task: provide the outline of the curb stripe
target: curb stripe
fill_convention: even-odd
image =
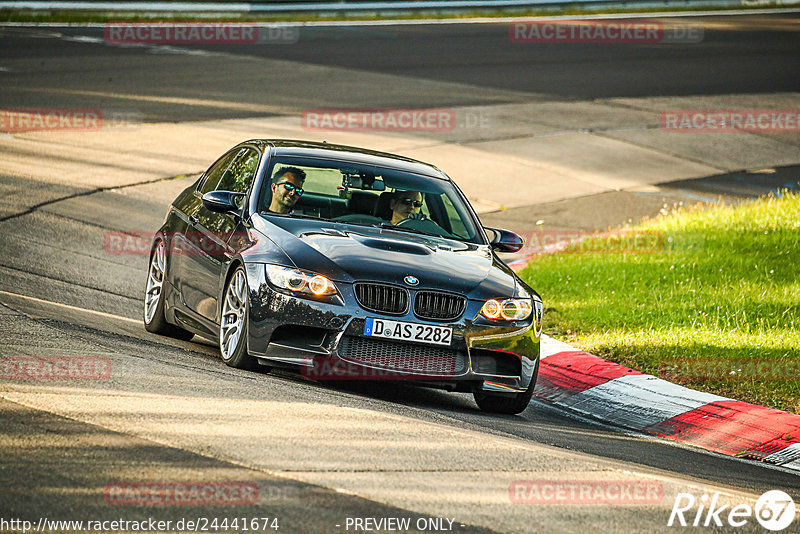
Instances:
[[[800,460],[800,443],[795,442],[780,450],[771,454],[764,458],[764,461],[777,464],[783,464]]]
[[[759,460],[770,463],[781,465],[795,460],[800,459],[800,443],[793,442],[788,440],[777,439],[766,443],[748,451],[740,456],[751,459]]]
[[[626,374],[642,374],[637,371],[623,367],[582,351],[571,351],[553,354],[540,364],[539,378],[542,387],[537,386],[537,396],[553,402],[562,401],[574,395],[596,387]]]
[[[647,431],[663,437],[667,437],[725,454],[740,455],[771,442],[780,437],[787,441],[800,437],[800,417],[789,413],[733,400],[713,402],[694,410],[680,415],[652,426]]]
[[[715,395],[694,391],[649,375],[639,374],[620,377],[568,398],[563,404],[568,407],[630,429],[641,430],[712,402],[723,398]]]
[[[717,452],[765,462],[800,471],[800,415],[742,402],[695,390],[610,362],[543,335],[541,342],[541,365],[535,396],[544,401],[608,423]]]
[[[544,334],[541,335],[540,354],[540,358],[544,359],[556,354],[563,352],[575,352],[579,350],[563,342],[554,339]]]

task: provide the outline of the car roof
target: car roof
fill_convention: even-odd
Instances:
[[[299,140],[277,139],[253,139],[242,144],[256,144],[263,150],[269,149],[272,155],[281,157],[285,156],[306,157],[350,162],[390,168],[397,170],[433,177],[450,181],[450,177],[433,165],[399,155],[344,145]]]

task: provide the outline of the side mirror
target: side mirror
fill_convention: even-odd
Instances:
[[[246,197],[244,193],[218,190],[203,194],[202,201],[204,206],[211,211],[222,213],[226,213],[240,210]]]
[[[487,227],[484,229],[491,231],[494,235],[490,243],[491,246],[495,251],[500,252],[512,253],[520,251],[524,245],[524,239],[517,234],[508,230]]]

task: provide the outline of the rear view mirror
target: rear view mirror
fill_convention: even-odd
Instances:
[[[490,242],[491,247],[498,252],[512,253],[520,251],[524,245],[524,239],[517,234],[508,230],[486,227],[485,229],[490,231],[493,233],[493,237]]]
[[[363,189],[363,181],[361,176],[355,175],[346,175],[344,178],[344,184],[347,189]]]
[[[343,186],[345,190],[355,189],[358,190],[362,190],[385,191],[385,184],[381,178],[377,178],[373,175],[369,173],[362,173],[358,174],[343,174]]]
[[[226,213],[240,210],[246,196],[244,193],[217,190],[204,194],[202,200],[204,206],[211,211],[219,213]]]

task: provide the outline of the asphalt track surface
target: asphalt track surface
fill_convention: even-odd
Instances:
[[[77,393],[58,386],[2,383],[0,406],[0,518],[118,518],[218,516],[280,517],[282,532],[342,532],[346,517],[429,517],[404,505],[409,499],[368,499],[336,484],[336,474],[366,464],[355,441],[350,455],[324,447],[259,451],[259,438],[247,433],[252,413],[214,415],[221,399],[245,411],[254,402],[286,407],[272,425],[291,429],[296,419],[314,417],[323,408],[392,418],[414,427],[407,448],[419,447],[417,463],[401,466],[374,460],[377,485],[399,483],[393,474],[427,481],[416,489],[447,492],[446,477],[464,467],[437,463],[438,452],[424,445],[427,431],[468,431],[487,440],[513,440],[559,458],[541,479],[585,461],[644,476],[658,477],[680,488],[722,488],[751,495],[778,488],[800,497],[800,478],[791,472],[623,433],[536,402],[518,417],[496,417],[479,412],[469,396],[388,384],[318,385],[290,373],[264,374],[227,369],[216,357],[216,347],[201,340],[182,342],[151,336],[138,324],[147,263],[145,255],[109,255],[102,245],[107,232],[157,229],[169,201],[192,177],[103,191],[1,175],[2,211],[0,218],[0,355],[90,354],[109,358],[115,370],[111,382],[78,386]],[[295,46],[228,47],[220,51],[231,69],[209,68],[209,56],[174,53],[153,56],[148,49],[98,46],[96,29],[3,29],[0,33],[0,66],[13,62],[15,67],[0,74],[3,107],[115,107],[128,95],[153,95],[134,102],[144,120],[173,122],[265,116],[308,107],[398,107],[487,105],[536,98],[576,101],[602,97],[787,92],[800,89],[800,41],[787,28],[789,16],[720,19],[701,46],[549,46],[522,51],[509,45],[506,25],[481,25],[307,28]],[[265,497],[255,504],[231,509],[208,507],[113,507],[102,498],[104,486],[115,480],[253,481]],[[518,505],[511,519],[466,522],[460,531],[569,532],[608,527],[622,532],[665,529],[668,511],[632,507],[570,508],[567,515],[554,508]],[[361,73],[400,75],[413,78],[420,90],[359,82]],[[285,69],[278,73],[253,72],[250,57],[285,61]],[[215,426],[241,432],[242,440],[229,436],[232,450],[220,455]],[[318,65],[346,67],[347,79],[315,79]],[[477,461],[489,472],[506,468],[495,451],[486,449]],[[158,397],[192,399],[188,411],[169,412]],[[86,392],[109,398],[88,409],[79,399]],[[463,517],[455,504],[440,509],[439,517]],[[627,198],[616,211],[620,222],[634,209]],[[125,416],[115,420],[109,412],[113,396]],[[577,206],[567,224],[587,223]],[[166,437],[172,427],[184,430],[178,442]],[[214,105],[216,99],[242,104],[238,107]],[[490,506],[470,517],[492,516]],[[185,431],[189,420],[202,422]],[[368,443],[370,433],[355,434]],[[335,482],[323,484],[327,472]]]
[[[446,25],[302,27],[295,44],[195,46],[191,49],[224,53],[232,58],[265,58],[291,62],[287,73],[261,72],[256,62],[227,60],[228,70],[201,70],[191,56],[150,57],[141,48],[93,47],[88,56],[85,37],[103,40],[103,28],[80,28],[4,29],[0,60],[24,58],[30,69],[12,76],[3,92],[4,106],[69,105],[77,99],[63,92],[70,89],[93,90],[92,101],[101,106],[115,103],[104,94],[112,93],[157,95],[271,105],[354,107],[423,107],[476,105],[536,97],[569,101],[614,97],[776,93],[796,90],[800,84],[800,71],[795,67],[800,47],[796,35],[796,15],[719,17],[704,32],[703,40],[697,43],[620,45],[588,43],[551,44],[511,43],[507,24],[460,24]],[[225,110],[196,103],[182,105],[140,101],[136,105],[146,120],[178,121],[252,116],[252,112]],[[368,85],[363,73],[382,73],[415,78],[422,81],[469,85],[471,91],[437,91],[424,83],[414,91]],[[300,81],[298,73],[313,65],[351,69],[336,79]],[[60,32],[78,41],[60,41],[57,48],[47,36]]]

